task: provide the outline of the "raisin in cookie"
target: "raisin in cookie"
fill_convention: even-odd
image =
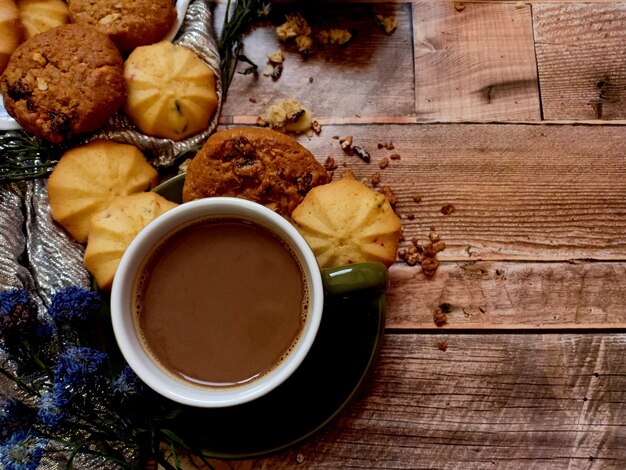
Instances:
[[[240,197],[260,203],[286,217],[290,216],[294,208],[300,203],[311,188],[329,182],[330,178],[323,167],[310,152],[290,137],[269,129],[250,127],[243,127],[217,132],[208,139],[189,165],[183,189],[183,202],[205,197],[220,196]]]
[[[61,143],[75,136],[96,130],[105,123],[123,104],[125,97],[125,87],[122,57],[113,43],[102,33],[92,28],[79,25],[63,25],[36,35],[22,44],[14,52],[0,83],[7,112],[28,132],[54,143]]]

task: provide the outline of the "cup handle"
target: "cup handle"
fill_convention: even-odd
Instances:
[[[363,293],[382,295],[387,291],[389,284],[388,270],[384,264],[375,262],[361,263],[331,268],[321,268],[322,280],[325,294],[331,296],[346,296]]]

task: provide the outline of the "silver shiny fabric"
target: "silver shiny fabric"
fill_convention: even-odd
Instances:
[[[47,194],[47,179],[38,179],[0,185],[0,291],[12,288],[22,288],[30,292],[39,307],[40,314],[45,316],[53,294],[61,288],[76,285],[86,287],[90,285],[91,279],[83,264],[84,247],[71,239],[67,233],[52,220]],[[202,133],[179,142],[145,136],[137,131],[123,114],[119,113],[99,132],[82,142],[103,138],[133,144],[139,147],[154,166],[158,168],[170,167],[177,163],[177,157],[204,142],[217,127],[222,101],[219,54],[213,31],[209,0],[195,0],[190,5],[175,43],[189,48],[199,55],[215,73],[218,99],[218,107],[207,130]],[[82,455],[73,460],[73,468],[89,470],[116,469],[120,467],[102,458]],[[0,375],[0,399],[11,397],[23,401],[29,406],[36,406],[11,382]],[[49,453],[43,459],[39,468],[55,470],[65,468],[67,461],[63,453]],[[0,345],[0,361],[7,370],[14,372],[10,359]],[[136,456],[130,448],[120,448],[131,463]],[[51,444],[48,450],[54,450]]]

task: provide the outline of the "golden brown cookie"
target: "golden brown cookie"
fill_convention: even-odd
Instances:
[[[135,146],[107,141],[95,141],[85,145],[71,149],[64,153],[48,180],[48,196],[53,219],[65,228],[77,241],[84,243],[87,239],[92,215],[106,207],[112,199],[119,195],[126,195],[145,191],[156,184],[158,176],[157,172],[146,160],[141,152]]]
[[[128,95],[124,106],[124,110],[133,123],[145,134],[158,137],[180,140],[207,129],[210,120],[218,104],[214,73],[197,55],[187,48],[175,45],[167,41],[136,48],[126,60],[124,66],[124,75],[126,82]]]
[[[170,30],[176,18],[176,12],[173,0],[101,0],[97,1],[89,0],[69,0],[70,17],[72,22],[92,26],[108,35],[122,52],[127,53],[137,47],[154,43],[161,40]]]
[[[243,127],[217,132],[208,139],[189,165],[183,189],[183,202],[206,197],[221,196],[238,197],[258,202],[287,217],[302,200],[311,188],[331,181],[324,168],[307,149],[290,137],[269,129],[250,127]]]
[[[153,192],[143,192],[114,198],[106,208],[99,212],[95,213],[91,219],[88,241],[84,256],[84,262],[87,269],[94,277],[100,289],[110,290],[116,270],[122,257],[128,246],[143,227],[162,214],[178,205]]]
[[[79,25],[63,25],[36,35],[19,46],[14,52],[2,77],[1,86],[6,110],[26,131],[54,143],[60,143],[80,134],[94,131],[107,122],[123,103],[125,96],[125,85],[123,77],[123,64],[121,56],[114,44],[103,34],[92,28]]]
[[[19,44],[23,36],[23,32],[22,25],[19,18],[19,12],[13,0],[0,0],[0,73],[1,75],[8,63],[12,53]]]
[[[363,262],[380,262],[388,266],[395,262],[401,228],[400,221],[384,195],[374,191],[351,177],[345,177],[329,184],[312,189],[302,202],[292,213],[292,220],[311,247],[321,267],[331,267]]]
[[[19,10],[20,18],[25,30],[26,39],[29,39],[35,35],[61,25],[69,23],[69,12],[67,4],[62,0],[18,0],[17,5]]]

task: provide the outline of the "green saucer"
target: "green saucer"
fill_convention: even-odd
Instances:
[[[383,336],[385,321],[385,296],[378,293],[366,293],[346,298],[328,298],[325,305],[322,321],[317,337],[309,353],[300,367],[288,380],[265,396],[245,404],[219,409],[206,409],[186,407],[173,424],[174,430],[189,444],[202,449],[208,456],[233,459],[257,457],[282,450],[312,435],[334,419],[339,413],[356,395],[368,377],[376,358]],[[170,200],[180,203],[184,175],[179,175],[156,187],[155,191]]]

